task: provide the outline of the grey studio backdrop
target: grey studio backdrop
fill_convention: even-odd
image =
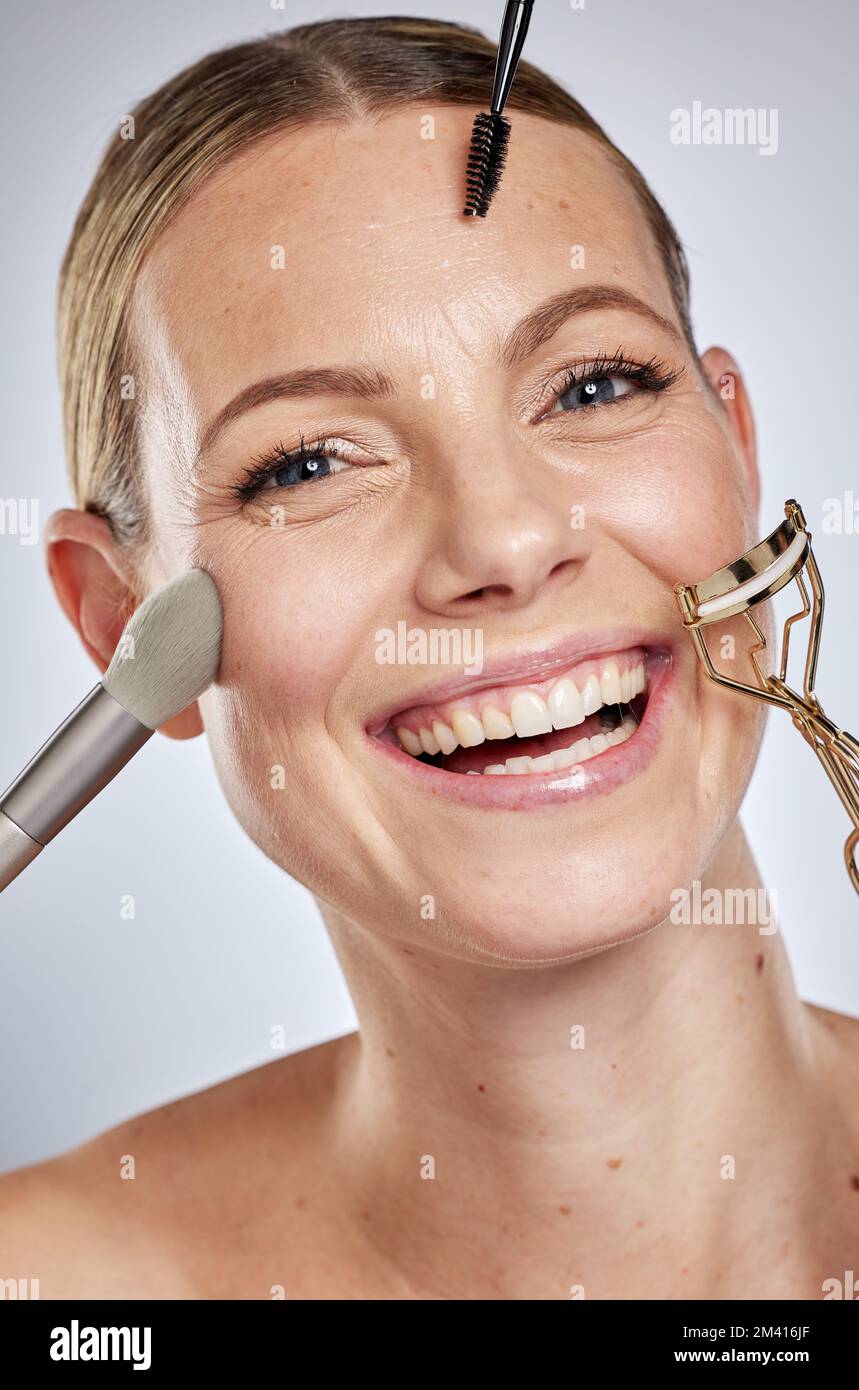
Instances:
[[[728,346],[746,374],[756,416],[764,487],[761,532],[776,526],[788,495],[804,505],[829,598],[818,685],[828,714],[856,732],[859,710],[855,625],[859,587],[859,523],[823,535],[826,500],[859,498],[855,418],[859,363],[855,159],[859,12],[853,0],[723,0],[717,5],[679,0],[537,0],[525,54],[569,87],[643,171],[675,222],[690,258],[696,343]],[[181,744],[158,737],[0,899],[0,1170],[52,1156],[132,1115],[274,1059],[270,1030],[280,1023],[290,1053],[355,1029],[354,1010],[311,898],[254,848],[225,806],[203,738]],[[105,142],[134,103],[185,64],[216,47],[311,19],[392,13],[461,18],[496,37],[503,5],[498,1],[328,5],[260,0],[148,0],[136,4],[9,0],[4,6],[2,277],[6,348],[2,378],[3,436],[0,498],[38,499],[38,541],[0,534],[3,676],[0,686],[0,787],[6,783],[98,678],[51,593],[44,561],[42,524],[54,508],[69,504],[63,464],[53,318],[56,275],[72,223]],[[848,821],[816,760],[784,717],[774,713],[743,814],[766,884],[775,892],[800,995],[815,1003],[859,1015],[859,906],[840,858]],[[672,143],[672,112],[703,107],[777,112],[778,127],[765,130],[770,145]],[[131,894],[136,918],[125,921],[120,904]]]

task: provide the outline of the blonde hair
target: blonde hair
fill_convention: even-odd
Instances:
[[[131,550],[149,542],[135,406],[126,385],[140,379],[129,322],[133,289],[142,260],[166,225],[210,174],[253,141],[274,131],[326,120],[373,119],[399,106],[456,104],[486,110],[494,72],[496,45],[475,29],[451,22],[400,17],[331,20],[309,24],[213,52],[176,75],[133,108],[133,139],[119,131],[106,148],[75,223],[61,267],[58,300],[59,363],[68,472],[75,505],[107,516],[117,543]],[[684,333],[695,353],[689,314],[689,272],[683,249],[672,224],[640,173],[577,101],[541,70],[521,61],[507,106],[586,132],[606,150],[631,184],[654,236]]]

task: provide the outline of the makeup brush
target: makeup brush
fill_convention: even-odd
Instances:
[[[464,215],[485,217],[491,200],[499,184],[501,173],[506,157],[510,134],[510,123],[501,114],[506,103],[524,43],[531,17],[533,0],[507,0],[500,37],[489,113],[481,112],[474,118],[467,170],[467,191]]]
[[[154,733],[155,729],[189,706],[213,681],[219,664],[222,632],[222,609],[217,587],[205,570],[193,569],[149,596],[129,618],[102,679],[51,736],[0,799],[0,892],[16,877],[89,801],[97,795]]]

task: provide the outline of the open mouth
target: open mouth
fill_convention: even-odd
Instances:
[[[544,776],[561,773],[589,761],[634,737],[647,707],[649,684],[647,651],[635,648],[593,661],[581,663],[548,679],[485,688],[439,704],[408,707],[393,715],[378,736],[412,756],[417,761],[450,773],[498,777]]]

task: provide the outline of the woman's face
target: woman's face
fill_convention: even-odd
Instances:
[[[221,675],[200,705],[220,779],[237,817],[263,851],[327,902],[372,930],[483,958],[534,963],[573,956],[649,928],[669,912],[671,891],[704,874],[736,813],[760,742],[760,710],[704,680],[678,613],[672,585],[703,578],[756,541],[753,444],[738,422],[743,410],[709,391],[682,334],[659,255],[633,192],[596,143],[577,132],[513,111],[509,162],[486,220],[461,215],[472,112],[467,108],[404,109],[375,125],[319,126],[267,138],[210,180],[157,242],[139,279],[134,321],[146,368],[143,397],[144,470],[154,522],[153,584],[198,565],[213,574],[224,600],[225,628]],[[629,705],[642,678],[648,683],[616,733],[618,699]],[[716,385],[730,358],[716,352],[704,361]],[[458,742],[447,758],[414,753]]]

